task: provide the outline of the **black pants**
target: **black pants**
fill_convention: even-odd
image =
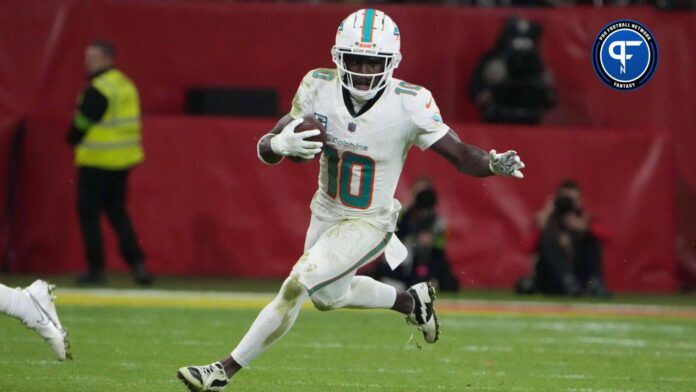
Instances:
[[[125,262],[131,266],[144,262],[144,254],[139,245],[133,226],[126,210],[126,199],[129,170],[105,170],[87,167],[78,167],[78,212],[87,261],[90,273],[101,273],[104,268],[104,255],[102,235],[100,224],[100,212],[104,211],[118,238],[120,253]]]
[[[554,232],[544,231],[541,236],[538,252],[538,259],[535,272],[535,283],[538,290],[543,293],[552,294],[577,294],[577,290],[584,290],[592,280],[603,281],[602,266],[602,250],[600,242],[591,235],[587,235],[581,240],[574,244],[575,257],[570,261],[563,252]]]
[[[432,248],[420,249],[409,248],[408,250],[413,258],[412,263],[408,264],[408,268],[404,263],[400,265],[392,271],[382,255],[377,264],[373,273],[373,278],[379,280],[386,278],[402,282],[406,288],[422,281],[436,281],[439,291],[451,291],[456,292],[459,288],[459,284],[452,272],[451,267],[445,254],[442,249]],[[417,271],[420,267],[425,267],[424,271],[427,275],[418,275]]]

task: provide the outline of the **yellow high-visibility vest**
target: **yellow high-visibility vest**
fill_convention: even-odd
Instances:
[[[125,74],[115,69],[111,69],[92,79],[91,85],[107,98],[108,106],[101,120],[90,127],[81,142],[77,147],[75,161],[78,166],[84,166],[110,170],[119,170],[131,167],[143,161],[144,153],[141,144],[141,131],[140,104],[137,89],[133,83]]]

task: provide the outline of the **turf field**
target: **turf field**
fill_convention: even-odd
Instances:
[[[322,313],[306,307],[290,334],[240,374],[228,390],[241,391],[628,391],[696,391],[696,306],[563,303],[448,299],[439,301],[443,334],[437,344],[425,346],[420,335],[410,338],[413,332],[397,314],[384,311],[345,310]],[[202,364],[225,356],[243,334],[270,295],[208,292],[58,289],[58,312],[70,332],[75,360],[64,364],[54,361],[48,345],[14,319],[0,317],[0,391],[185,391],[175,376],[176,368],[188,364]]]

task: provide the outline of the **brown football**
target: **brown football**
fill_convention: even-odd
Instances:
[[[320,134],[306,139],[304,139],[309,141],[322,142],[325,146],[326,142],[326,128],[312,115],[303,117],[303,122],[295,127],[294,132],[297,133],[317,129],[320,131]],[[288,157],[291,161],[300,163],[305,162],[311,161],[311,159],[307,160],[299,157]],[[321,154],[316,154],[315,158],[319,156]]]
[[[313,116],[305,116],[302,123],[301,123],[295,127],[294,132],[297,133],[315,129],[319,129],[320,134],[306,139],[306,140],[319,142],[326,143],[326,130],[324,126]]]

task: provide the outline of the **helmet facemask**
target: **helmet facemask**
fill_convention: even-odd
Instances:
[[[397,67],[401,57],[399,53],[368,53],[370,52],[357,53],[348,48],[343,48],[333,47],[332,52],[333,60],[338,69],[341,83],[355,98],[365,100],[370,99],[376,95],[379,91],[386,87],[391,79],[394,69]],[[377,69],[381,68],[381,72],[369,73],[362,73],[356,70],[351,71],[347,60],[352,60],[350,56],[363,57],[362,61],[372,62]],[[379,68],[380,61],[382,66]]]

